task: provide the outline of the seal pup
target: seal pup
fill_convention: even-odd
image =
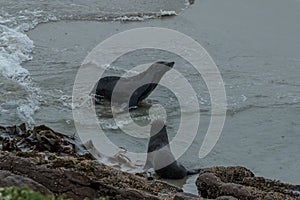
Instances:
[[[95,93],[96,103],[103,99],[107,100],[111,102],[113,93],[115,98],[113,102],[120,105],[124,103],[128,104],[129,99],[129,108],[133,108],[137,106],[139,102],[143,100],[148,97],[151,93],[157,86],[164,74],[168,71],[174,66],[175,62],[170,62],[160,61],[153,64],[146,70],[138,75],[129,77],[109,76],[101,78],[95,86],[91,94]]]
[[[200,172],[200,169],[186,169],[184,166],[177,162],[174,156],[171,151],[170,147],[167,133],[166,126],[163,121],[158,119],[154,121],[151,125],[150,139],[149,141],[147,154],[147,158],[144,169],[146,170],[152,167],[160,178],[171,179],[181,179],[188,175],[196,174]],[[171,164],[164,166],[166,162]]]

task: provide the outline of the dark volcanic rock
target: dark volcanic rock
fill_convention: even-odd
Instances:
[[[255,177],[253,173],[249,170],[243,167],[213,167],[211,168],[207,168],[202,170],[197,180],[196,184],[198,188],[199,193],[202,197],[215,199],[224,196],[230,196],[234,197],[238,199],[249,200],[260,200],[267,199],[280,200],[284,199],[287,200],[291,200],[300,199],[299,194],[299,186],[281,183],[282,182],[266,179],[262,177]]]

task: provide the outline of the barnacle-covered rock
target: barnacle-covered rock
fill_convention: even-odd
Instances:
[[[20,154],[0,151],[0,174],[7,174],[11,177],[15,176],[24,178],[19,179],[19,185],[22,186],[26,183],[32,183],[35,187],[30,187],[30,188],[43,193],[52,193],[58,195],[62,194],[69,198],[78,199],[83,199],[86,197],[93,199],[97,197],[109,196],[109,199],[164,199],[172,199],[176,193],[181,192],[181,189],[158,180],[153,180],[149,181],[143,177],[128,173],[119,170],[91,160],[86,160],[71,156],[59,156],[53,153],[36,153],[34,157],[24,157]],[[0,185],[1,187],[12,186],[12,184],[7,185]],[[51,157],[53,159],[45,159]],[[44,159],[44,163],[40,161]]]
[[[266,200],[264,199],[281,200],[283,199],[288,200],[300,200],[300,185],[292,185],[279,182],[281,181],[271,180],[261,177],[257,177],[249,170],[243,167],[212,167],[203,169],[199,175],[196,184],[198,188],[199,193],[202,197],[215,199],[219,197],[226,196],[230,196],[234,197],[238,199],[251,200]]]

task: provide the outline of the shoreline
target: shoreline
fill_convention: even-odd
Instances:
[[[30,189],[44,194],[63,195],[68,198],[77,199],[107,197],[110,199],[171,199],[178,200],[193,199],[203,200],[207,198],[212,199],[226,199],[230,200],[243,199],[273,199],[300,200],[300,185],[294,185],[282,183],[279,181],[266,179],[262,177],[257,177],[249,170],[243,167],[210,167],[202,169],[197,179],[196,184],[200,196],[191,194],[183,193],[182,189],[165,182],[152,177],[148,177],[141,173],[131,174],[112,167],[107,166],[93,160],[89,152],[82,149],[82,145],[76,139],[64,134],[58,133],[47,127],[42,125],[27,131],[25,125],[20,126],[6,127],[0,127],[1,142],[0,157],[0,177],[2,177],[0,184],[0,188],[10,187],[12,186],[19,187],[26,186]],[[43,143],[39,143],[38,140],[43,140]]]

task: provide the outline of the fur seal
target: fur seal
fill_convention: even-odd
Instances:
[[[148,146],[147,157],[146,163],[144,169],[153,168],[158,176],[161,178],[170,179],[181,179],[188,175],[196,174],[200,172],[200,169],[187,169],[182,165],[176,161],[174,156],[171,151],[170,147],[167,133],[166,126],[162,120],[156,120],[151,124],[151,129],[150,138]],[[162,164],[166,162],[172,163],[164,167]]]
[[[138,103],[148,97],[151,93],[157,86],[164,74],[168,71],[174,66],[175,62],[170,62],[160,61],[153,64],[145,71],[135,76],[128,77],[110,76],[105,77],[101,78],[95,86],[91,94],[95,93],[96,101],[104,99],[110,101],[112,100],[112,97],[113,91],[116,98],[117,97],[118,104],[128,103],[129,98],[129,108],[133,108],[137,106]],[[115,90],[116,85],[118,85],[117,90]]]

